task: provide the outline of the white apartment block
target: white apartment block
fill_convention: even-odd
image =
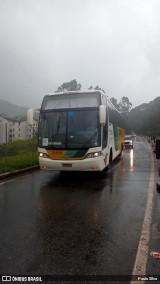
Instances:
[[[17,121],[12,120],[8,118],[3,115],[0,115],[0,144],[5,143],[9,141],[23,140],[32,139],[35,134],[38,130],[38,122],[35,118],[33,127],[29,126],[25,120]]]

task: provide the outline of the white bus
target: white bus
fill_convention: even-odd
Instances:
[[[40,111],[39,118],[38,145],[39,164],[41,169],[60,171],[102,171],[122,152],[124,144],[124,130],[122,127],[122,119],[119,113],[111,103],[103,91],[97,90],[75,91],[56,93],[45,95],[42,104]],[[33,121],[33,110],[28,110],[28,121]]]

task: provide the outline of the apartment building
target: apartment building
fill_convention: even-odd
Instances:
[[[0,144],[5,143],[9,141],[23,140],[32,139],[34,134],[38,131],[38,120],[34,119],[34,123],[33,127],[29,126],[26,120],[13,120],[3,115],[0,115]]]

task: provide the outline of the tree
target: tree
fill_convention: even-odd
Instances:
[[[78,84],[76,79],[72,80],[73,81],[63,83],[62,85],[58,87],[56,92],[71,91],[81,90],[81,84]]]
[[[98,85],[95,87],[91,86],[87,89],[92,90],[102,90],[103,91]]]
[[[117,110],[120,110],[120,107],[118,101],[117,103],[117,98],[116,100],[113,96],[110,100]]]
[[[120,103],[119,104],[119,109],[122,114],[127,114],[128,115],[132,106],[132,104],[129,100],[128,97],[123,96],[121,99]]]
[[[93,89],[98,90],[102,90],[98,85]]]

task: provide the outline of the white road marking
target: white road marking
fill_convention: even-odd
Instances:
[[[18,177],[16,178],[2,182],[1,181],[0,186],[5,184],[8,183],[9,183],[18,179],[20,178]]]
[[[24,175],[22,175],[18,176],[8,180],[4,180],[6,181],[0,183],[0,186],[14,181],[18,179],[20,180],[23,176],[27,177],[25,176],[30,176],[31,174],[31,172],[27,174],[26,172]]]
[[[141,235],[138,247],[136,258],[132,275],[141,276],[145,276],[147,260],[149,253],[149,249],[150,231],[152,218],[153,210],[153,199],[154,195],[155,177],[155,172],[154,161],[152,151],[151,153],[151,165],[150,180],[148,188],[148,195],[147,199],[145,215],[141,233]],[[132,280],[131,284],[134,283],[139,283],[138,278],[137,281]],[[141,284],[145,283],[145,281],[141,281]]]

